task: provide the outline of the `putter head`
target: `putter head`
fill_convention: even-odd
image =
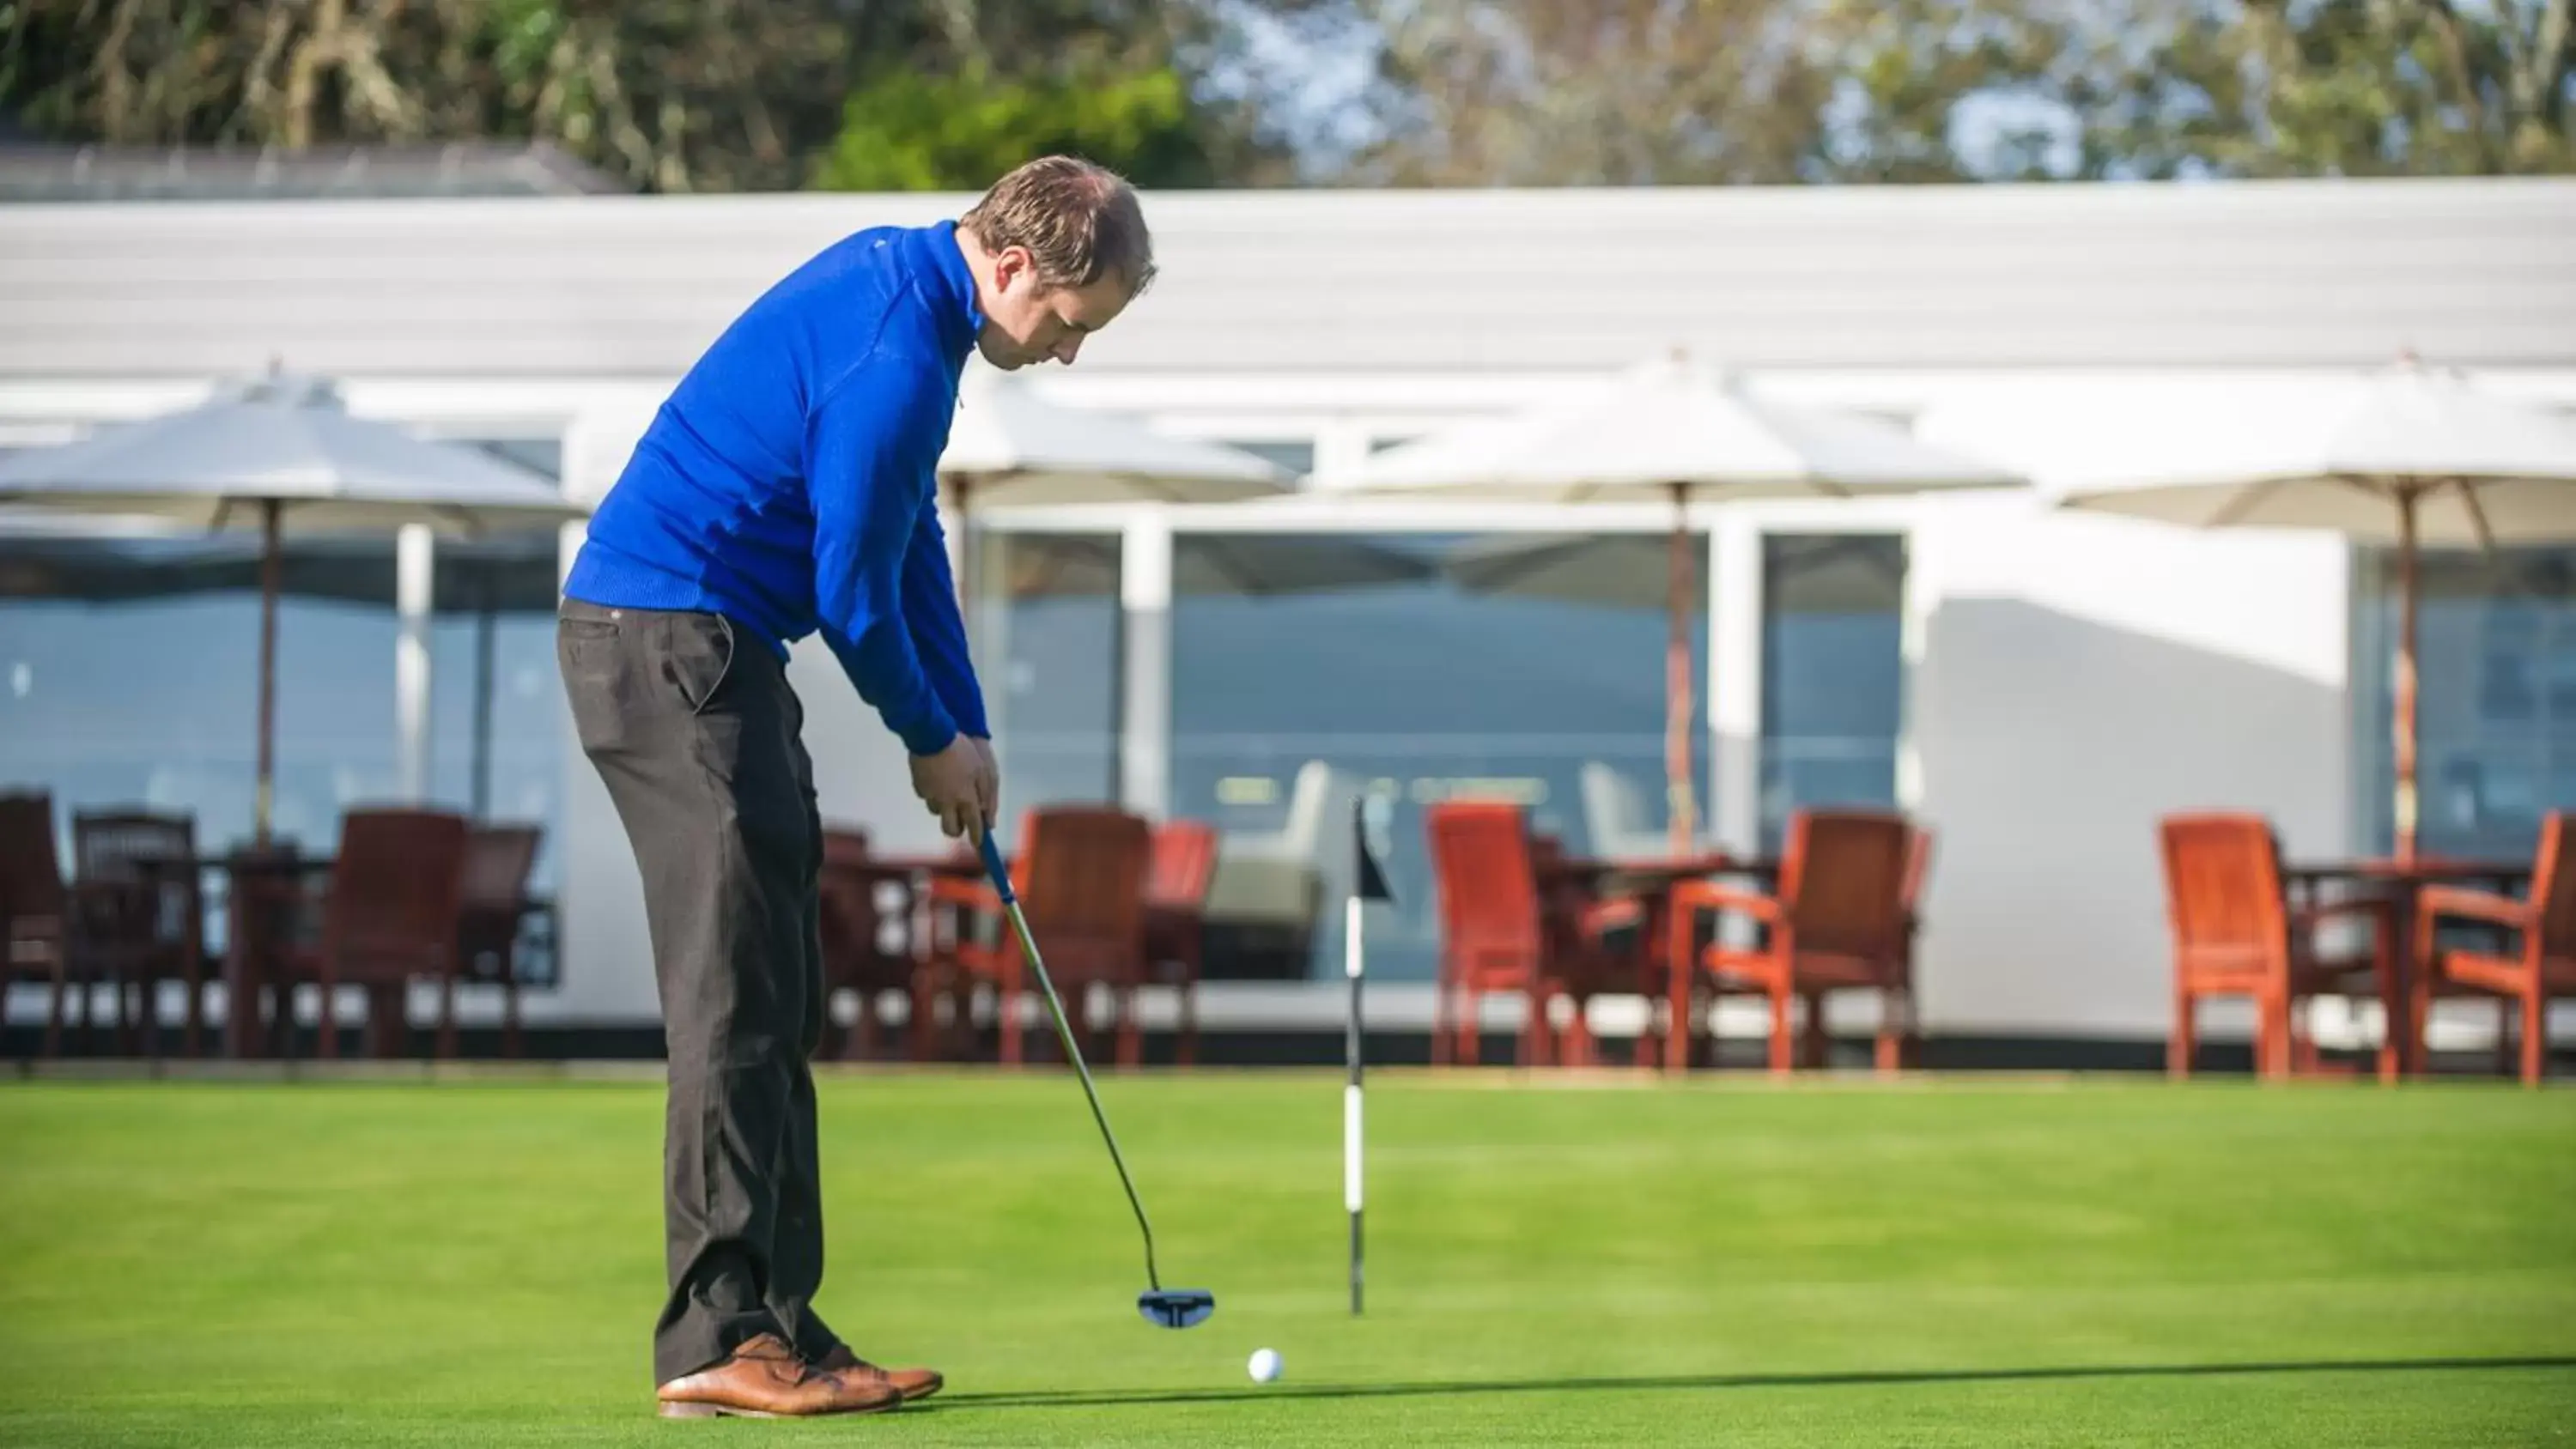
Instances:
[[[1148,1321],[1162,1327],[1179,1329],[1192,1327],[1205,1321],[1216,1309],[1212,1292],[1198,1289],[1147,1290],[1138,1297],[1139,1313]]]

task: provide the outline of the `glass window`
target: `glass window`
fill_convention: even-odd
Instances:
[[[1001,666],[981,669],[989,708],[996,708],[1007,811],[1014,820],[1029,807],[1055,802],[1097,802],[1114,797],[1117,743],[1121,541],[1117,534],[1046,534],[986,530],[980,537],[977,590],[992,604],[995,590],[1007,611],[1002,628]],[[1015,825],[1005,825],[1002,840],[1016,840]]]
[[[2510,549],[2491,560],[2473,553],[2439,553],[2423,557],[2418,627],[2420,848],[2431,853],[2523,859],[2532,851],[2540,818],[2551,809],[2576,809],[2576,549]],[[2393,658],[2399,631],[2398,563],[2392,550],[2366,549],[2359,552],[2358,625],[2354,632],[2360,807],[2364,847],[2377,854],[2394,850]]]
[[[1579,853],[1601,848],[1583,790],[1586,767],[1625,785],[1642,806],[1637,819],[1602,824],[1661,835],[1666,630],[1661,536],[1580,538],[1606,565],[1521,574],[1527,583],[1470,587],[1442,565],[1463,549],[1539,545],[1528,536],[1399,535],[1181,536],[1175,542],[1173,813],[1212,822],[1223,836],[1217,908],[1209,945],[1211,971],[1277,977],[1338,976],[1342,943],[1328,890],[1346,868],[1350,802],[1366,790],[1393,800],[1391,882],[1400,898],[1370,935],[1371,974],[1423,982],[1436,973],[1437,908],[1421,808],[1451,795],[1508,796],[1530,804],[1534,826]],[[1705,607],[1692,603],[1693,667],[1705,671]],[[1693,723],[1698,798],[1707,799],[1704,722]],[[1301,777],[1331,802],[1318,818],[1300,808]],[[1647,567],[1622,566],[1623,550],[1642,550]]]
[[[1779,849],[1791,814],[1799,808],[1847,805],[1887,808],[1896,804],[1896,758],[1903,680],[1901,632],[1905,547],[1902,537],[1883,535],[1771,535],[1764,540],[1761,843],[1765,852]]]
[[[0,605],[0,664],[9,685],[0,722],[0,781],[51,790],[66,839],[72,810],[127,805],[194,813],[200,845],[214,848],[248,837],[252,827],[256,747],[259,607],[256,554],[233,543],[188,539],[122,544],[20,536],[0,541],[17,586]],[[356,799],[388,797],[394,790],[393,553],[390,539],[342,545],[323,557],[304,547],[289,549],[289,566],[323,563],[334,582],[362,598],[290,592],[281,601],[277,631],[275,830],[309,845],[328,848],[340,807]]]

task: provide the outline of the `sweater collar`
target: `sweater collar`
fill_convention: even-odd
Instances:
[[[977,301],[976,285],[956,235],[956,222],[946,219],[913,233],[920,259],[927,263],[916,272],[923,292],[929,302],[952,361],[962,364],[984,324],[985,316]]]

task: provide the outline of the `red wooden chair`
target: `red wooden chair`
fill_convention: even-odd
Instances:
[[[1919,889],[1916,831],[1900,814],[1861,810],[1802,810],[1792,816],[1775,895],[1704,881],[1684,881],[1673,887],[1669,957],[1690,975],[1674,994],[1684,1009],[1673,1027],[1687,1062],[1692,1023],[1700,1017],[1699,995],[1762,994],[1771,1004],[1768,1064],[1774,1073],[1791,1073],[1798,1057],[1791,1002],[1803,999],[1807,1017],[1807,1055],[1821,1065],[1825,999],[1834,990],[1878,992],[1883,1007],[1874,1061],[1880,1071],[1895,1070],[1912,1020],[1908,971],[1909,877]],[[1762,941],[1749,949],[1729,945],[1723,935],[1693,952],[1697,915],[1704,912],[1744,914],[1764,928]]]
[[[1916,981],[1916,956],[1921,927],[1923,898],[1934,850],[1935,834],[1928,826],[1911,825],[1903,892],[1903,931],[1897,972],[1898,990],[1882,998],[1882,1011],[1896,1013],[1896,1030],[1893,1036],[1883,1031],[1878,1039],[1876,1067],[1885,1072],[1913,1066],[1920,1043],[1920,999]]]
[[[857,998],[854,1018],[832,1055],[846,1060],[874,1055],[881,997],[894,991],[911,998],[915,1024],[928,1021],[929,999],[917,993],[917,964],[907,949],[910,935],[910,877],[887,866],[873,855],[868,837],[862,829],[834,828],[824,831],[824,858],[819,880],[819,940],[825,977],[825,1007],[843,991]],[[890,905],[884,898],[889,888],[902,892],[903,905]]]
[[[2196,1043],[2196,1005],[2208,997],[2248,997],[2257,1005],[2257,1073],[2272,1079],[2315,1064],[2314,1045],[2296,1030],[2300,1004],[2322,996],[2381,1000],[2389,1025],[2377,1061],[2382,1080],[2395,1079],[2403,1016],[2387,902],[2371,896],[2293,905],[2284,888],[2277,837],[2261,816],[2237,813],[2169,815],[2159,825],[2174,955],[2175,1026],[2169,1045],[2168,1073],[2177,1078],[2189,1076]],[[2328,954],[2317,946],[2317,927],[2346,916],[2369,923],[2372,945],[2363,955]]]
[[[127,988],[135,988],[145,1053],[160,1056],[158,988],[163,981],[176,981],[185,989],[184,1044],[187,1056],[199,1055],[203,1029],[206,964],[203,930],[205,907],[197,869],[153,869],[150,861],[192,861],[195,853],[192,818],[135,811],[82,811],[73,815],[74,847],[85,928],[101,974],[112,981],[119,1040],[131,1037],[132,1019],[126,1013]]]
[[[368,988],[367,1034],[372,1055],[393,1056],[406,1026],[405,991],[412,978],[449,980],[458,955],[470,827],[463,815],[435,810],[388,808],[346,811],[315,942],[284,945],[277,957],[281,1020],[290,1016],[287,1003],[295,984],[310,982],[319,988],[317,1051],[325,1059],[338,1055],[332,1002],[338,985],[355,984]]]
[[[1033,809],[1024,817],[1020,852],[1010,871],[1014,889],[1076,1034],[1089,1034],[1089,988],[1108,987],[1118,1008],[1117,1063],[1131,1068],[1142,1059],[1134,996],[1145,980],[1144,919],[1152,850],[1150,827],[1142,816],[1112,807],[1059,805]],[[935,953],[935,970],[996,991],[1000,1061],[1007,1066],[1023,1062],[1021,999],[1034,988],[1016,935],[1001,918],[1000,900],[987,880],[936,875],[930,885],[931,903],[975,913],[994,933],[991,944],[978,940],[961,924]]]
[[[50,1011],[40,1051],[46,1058],[60,1054],[68,1007],[78,1004],[85,1038],[89,1019],[88,989],[95,977],[92,954],[86,948],[76,890],[62,878],[53,825],[53,804],[49,791],[0,794],[0,991],[18,980],[38,980],[50,987]]]
[[[1175,1061],[1182,1066],[1195,1065],[1198,1032],[1197,997],[1203,962],[1204,910],[1217,865],[1218,838],[1213,826],[1194,820],[1172,820],[1154,828],[1145,909],[1146,963],[1151,980],[1175,990],[1178,1010]]]
[[[1542,1064],[1560,1056],[1549,1016],[1559,996],[1573,1000],[1573,1052],[1579,1061],[1591,1055],[1585,1014],[1592,996],[1634,990],[1602,938],[1607,927],[1634,919],[1626,902],[1604,902],[1569,913],[1550,910],[1541,884],[1540,855],[1522,806],[1508,802],[1448,801],[1430,806],[1425,815],[1442,929],[1432,1046],[1434,1064],[1446,1065],[1460,1056],[1471,1066],[1480,1058],[1480,1004],[1487,994],[1520,993],[1528,1003],[1516,1060],[1522,1066]]]
[[[2529,896],[2522,899],[2457,887],[2427,886],[2417,897],[2413,980],[2404,1020],[2410,1042],[2422,1043],[2432,1000],[2439,995],[2487,995],[2498,1000],[2501,1051],[2504,1025],[2519,1007],[2520,1080],[2538,1086],[2546,1072],[2548,1003],[2554,998],[2576,996],[2576,816],[2553,810],[2541,823]],[[2512,934],[2507,953],[2442,947],[2435,937],[2443,920],[2497,926]]]

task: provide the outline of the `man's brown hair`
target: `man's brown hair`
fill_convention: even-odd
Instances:
[[[1041,280],[1049,285],[1084,286],[1113,271],[1126,280],[1131,296],[1143,292],[1155,276],[1151,240],[1136,193],[1124,179],[1103,167],[1074,157],[1058,155],[1028,161],[1002,177],[959,220],[959,227],[970,232],[989,253],[1015,245],[1028,249]]]

